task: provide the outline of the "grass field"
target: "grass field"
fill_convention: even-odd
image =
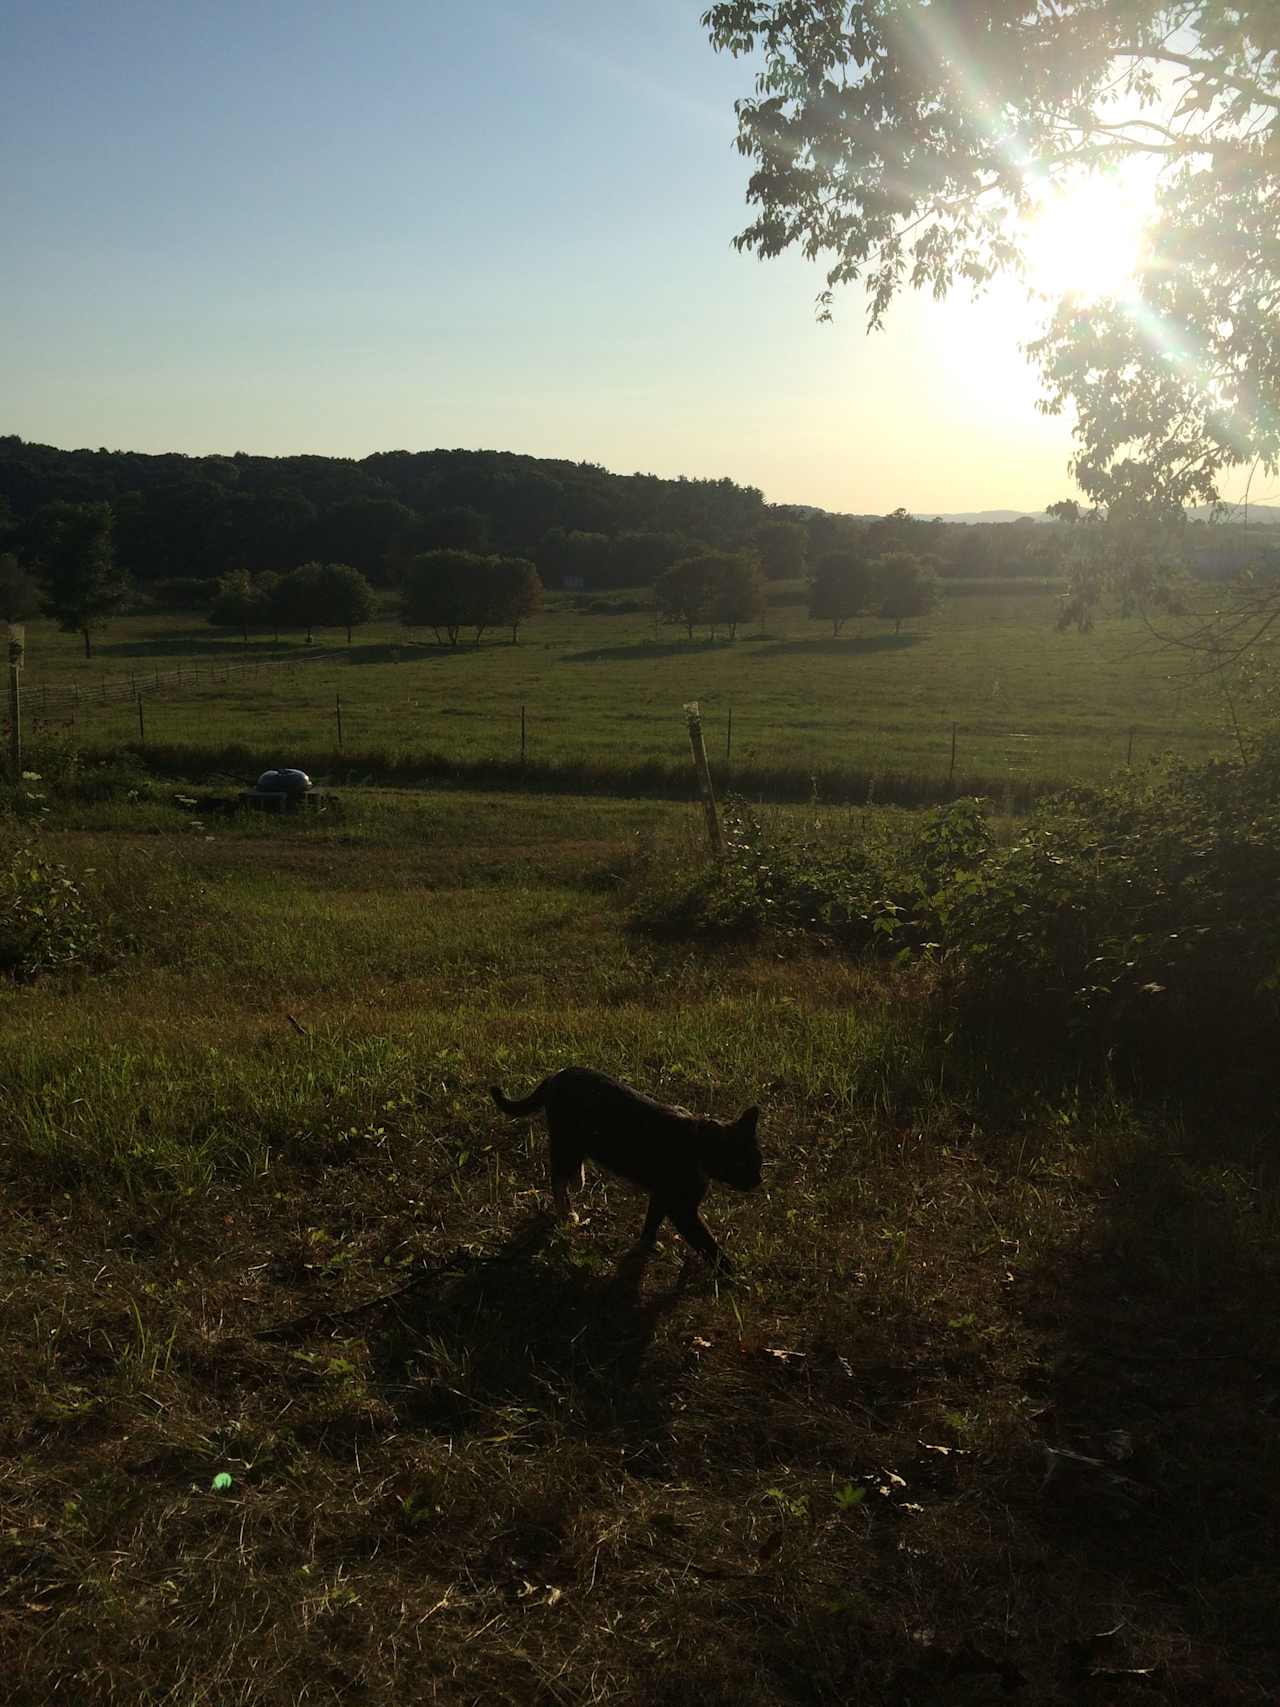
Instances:
[[[229,1703],[936,1703],[1271,1703],[1280,1689],[1276,1315],[1280,1189],[1271,1132],[1243,1118],[1131,1107],[1062,1061],[1019,1069],[1016,1050],[969,1051],[933,1015],[927,974],[871,972],[778,942],[733,951],[648,942],[627,929],[627,901],[651,856],[699,834],[690,808],[651,802],[428,792],[352,796],[342,825],[261,822],[179,828],[168,809],[108,803],[55,814],[41,841],[83,879],[135,948],[110,971],[0,989],[0,1304],[6,1373],[0,1494],[0,1636],[8,1700],[223,1707]],[[758,1100],[769,1170],[758,1194],[712,1193],[707,1216],[743,1269],[739,1284],[720,1290],[668,1239],[643,1273],[623,1258],[643,1212],[632,1190],[594,1174],[571,1231],[547,1224],[541,1134],[495,1114],[483,1087],[521,1088],[570,1060],[586,1060],[697,1108],[726,1115]],[[481,658],[391,667],[422,675],[511,663]],[[858,813],[826,818],[825,834],[858,834]]]
[[[428,756],[463,769],[518,763],[524,713],[527,758],[567,784],[574,769],[620,789],[687,778],[687,750],[681,706],[694,698],[703,705],[710,756],[746,789],[805,797],[811,775],[825,791],[863,800],[877,778],[949,779],[955,729],[955,782],[996,793],[1008,786],[1095,778],[1168,749],[1193,758],[1221,749],[1230,737],[1225,708],[1208,693],[1193,694],[1137,622],[1104,621],[1088,636],[1056,633],[1055,600],[1047,588],[1014,595],[972,588],[897,637],[888,624],[865,620],[836,639],[798,603],[773,605],[761,632],[713,646],[655,626],[649,615],[579,615],[559,596],[525,628],[518,648],[499,633],[454,650],[408,639],[391,621],[361,630],[350,650],[321,634],[314,649],[255,640],[248,648],[192,618],[137,617],[112,624],[87,662],[77,640],[46,623],[30,624],[25,698],[36,736],[74,720],[77,740],[98,749],[139,738],[137,704],[107,695],[132,680],[143,694],[144,746],[211,751],[238,743],[264,764],[293,761],[321,775],[409,773]],[[337,752],[337,698],[342,702],[342,752]]]

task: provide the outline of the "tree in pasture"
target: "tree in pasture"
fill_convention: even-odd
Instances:
[[[809,618],[831,620],[833,637],[838,637],[844,622],[865,612],[874,595],[874,580],[871,567],[863,552],[848,547],[825,553],[818,561],[809,584]]]
[[[369,621],[376,612],[377,602],[374,590],[364,575],[352,565],[340,562],[321,563],[312,581],[316,600],[315,622],[319,626],[339,626],[345,629],[347,642],[351,644],[353,629]]]
[[[213,626],[231,628],[240,632],[244,643],[248,644],[250,627],[267,625],[271,617],[268,601],[261,586],[255,582],[245,568],[230,571],[218,578],[216,594],[208,614],[208,620]]]
[[[736,244],[767,258],[793,247],[829,263],[820,312],[828,315],[837,286],[861,281],[873,329],[906,284],[941,296],[1021,269],[1026,215],[1053,194],[1114,173],[1147,172],[1155,181],[1154,209],[1132,301],[1064,296],[1029,353],[1042,372],[1046,413],[1075,413],[1073,479],[1115,535],[1091,540],[1077,588],[1082,609],[1110,579],[1131,594],[1158,581],[1169,545],[1165,524],[1188,504],[1218,502],[1223,475],[1254,466],[1274,475],[1280,462],[1280,253],[1274,238],[1280,193],[1280,69],[1274,0],[1041,0],[988,7],[957,0],[725,0],[702,18],[716,49],[763,58],[754,96],[737,103],[739,151],[755,163],[747,192],[756,216]],[[1280,618],[1279,587],[1248,631],[1255,645]]]
[[[261,602],[263,624],[271,629],[275,643],[280,644],[281,614],[283,601],[280,589],[284,576],[268,570],[254,577],[254,584]]]
[[[938,607],[940,596],[938,582],[928,563],[911,553],[888,553],[874,564],[874,583],[878,617],[895,623],[895,634],[899,634],[904,620],[925,615]]]
[[[267,613],[277,634],[283,629],[304,629],[306,644],[312,644],[313,629],[317,622],[316,575],[321,566],[316,561],[301,565],[278,577],[268,595]]]
[[[759,567],[750,555],[741,553],[708,553],[707,557],[717,559],[713,572],[713,588],[709,614],[712,627],[722,624],[727,627],[731,641],[736,639],[738,625],[762,617],[766,607],[765,591]]]
[[[350,644],[353,629],[369,620],[376,611],[376,595],[365,577],[351,565],[313,561],[301,565],[279,579],[269,593],[265,612],[278,627],[302,627],[309,645],[316,627],[343,627]]]
[[[74,503],[58,500],[46,505],[35,519],[34,536],[45,587],[44,608],[56,619],[64,632],[81,634],[86,658],[92,656],[92,636],[109,617],[121,611],[130,591],[128,579],[115,565],[112,539],[113,517],[111,506],[104,502]]]
[[[442,633],[451,646],[457,646],[462,628],[475,622],[482,595],[482,583],[488,559],[476,553],[440,549],[420,554],[409,563],[401,593],[402,621],[409,627],[424,626],[432,628],[439,642]]]
[[[40,607],[39,589],[34,579],[13,553],[0,554],[0,618],[11,623],[21,622],[37,613]]]
[[[808,530],[804,523],[796,521],[771,520],[758,525],[752,536],[752,544],[758,555],[762,574],[769,580],[794,579],[803,575],[806,565]]]
[[[692,641],[695,624],[711,621],[722,553],[703,552],[679,560],[658,577],[653,586],[655,603],[663,621],[683,623]]]
[[[519,628],[524,620],[541,609],[543,604],[543,586],[535,564],[524,558],[499,556],[488,559],[482,579],[486,590],[487,606],[494,622],[511,627],[512,643],[517,645]],[[477,627],[476,643],[479,644],[480,631]]]

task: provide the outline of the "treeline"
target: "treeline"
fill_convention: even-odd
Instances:
[[[873,557],[900,550],[933,560],[942,576],[1051,575],[1059,572],[1068,529],[1051,525],[967,525],[916,521],[901,510],[880,518],[858,518],[765,503],[759,490],[730,481],[614,474],[596,465],[486,451],[384,452],[358,460],[312,456],[297,457],[148,455],[102,449],[69,451],[0,436],[0,548],[30,566],[39,562],[53,506],[107,504],[111,508],[113,561],[153,602],[177,608],[211,597],[212,585],[230,571],[284,574],[307,562],[341,562],[357,569],[376,587],[399,586],[412,559],[434,549],[532,560],[546,586],[594,591],[647,586],[693,550],[751,552],[768,579],[802,577],[826,551],[861,542]]]
[[[1056,578],[1065,572],[1073,541],[1066,525],[1022,519],[1013,522],[949,523],[937,518],[924,520],[899,509],[890,514],[863,520],[858,541],[869,559],[904,553],[923,560],[933,573],[945,579],[994,578]]]
[[[902,510],[881,518],[855,518],[764,504],[759,492],[730,482],[616,476],[592,465],[546,462],[499,453],[392,453],[363,459],[146,456],[104,451],[65,452],[0,438],[0,618],[18,620],[42,610],[83,638],[86,657],[102,624],[129,607],[205,613],[213,624],[248,634],[343,627],[348,637],[378,609],[379,589],[394,589],[406,624],[427,627],[456,646],[463,631],[510,627],[514,642],[521,622],[540,607],[544,586],[583,591],[644,587],[664,620],[729,633],[764,612],[766,581],[809,581],[811,614],[839,623],[864,611],[899,621],[932,609],[954,527],[916,522]],[[1042,572],[1042,555],[1002,562]]]
[[[482,450],[383,451],[365,458],[151,455],[102,449],[68,451],[0,435],[0,554],[10,554],[31,571],[41,565],[50,534],[66,522],[61,506],[109,505],[113,564],[154,605],[176,609],[209,608],[217,582],[230,572],[283,575],[311,562],[343,563],[359,571],[375,587],[400,587],[412,560],[433,549],[528,559],[548,587],[595,591],[652,586],[672,565],[699,551],[749,553],[766,579],[802,579],[832,550],[855,550],[871,560],[905,552],[941,578],[1055,578],[1066,572],[1079,540],[1067,522],[959,523],[917,519],[902,508],[884,516],[852,516],[766,503],[758,490],[726,479],[665,479],[643,474],[617,475],[595,465]],[[1225,575],[1259,557],[1258,530],[1190,520],[1185,530],[1187,563],[1197,573]]]
[[[284,573],[310,560],[349,563],[376,586],[398,586],[411,559],[431,549],[522,556],[534,561],[547,584],[634,585],[649,582],[692,543],[739,547],[771,513],[759,491],[727,480],[665,479],[640,474],[619,476],[595,465],[492,452],[446,451],[380,453],[364,458],[151,455],[103,450],[65,451],[8,436],[0,441],[0,549],[34,562],[43,543],[43,518],[53,504],[110,504],[115,562],[133,581],[148,588],[172,581],[214,581],[229,570]]]

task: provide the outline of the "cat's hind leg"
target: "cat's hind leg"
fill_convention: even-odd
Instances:
[[[569,1190],[571,1182],[576,1181],[580,1188],[585,1181],[585,1157],[581,1146],[565,1128],[552,1124],[550,1132],[550,1168],[552,1192],[556,1215],[560,1220],[577,1220],[570,1205]]]
[[[666,1218],[667,1210],[664,1202],[657,1192],[651,1195],[644,1226],[636,1242],[636,1248],[651,1248],[655,1244],[662,1221]]]

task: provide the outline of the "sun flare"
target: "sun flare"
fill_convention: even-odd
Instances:
[[[1040,295],[1056,298],[1068,293],[1087,301],[1107,297],[1124,299],[1136,295],[1145,234],[1154,212],[1150,184],[1116,175],[1086,179],[1066,190],[1045,197],[1025,223],[1022,239],[1029,283]]]

